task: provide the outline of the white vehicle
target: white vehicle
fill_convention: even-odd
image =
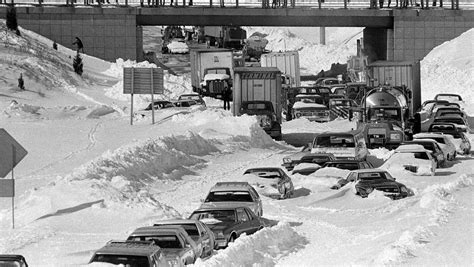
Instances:
[[[456,153],[456,148],[453,142],[453,137],[449,135],[447,135],[440,133],[418,133],[413,136],[413,139],[431,139],[437,142],[441,148],[446,159],[449,160],[454,160],[456,156],[457,152]]]
[[[418,175],[426,175],[435,176],[435,170],[437,165],[436,161],[432,156],[430,151],[426,149],[421,145],[415,144],[409,144],[407,145],[400,145],[395,151],[395,152],[380,168],[386,170],[390,172],[395,172],[405,170],[412,172]]]
[[[176,54],[185,54],[189,53],[189,48],[188,46],[183,39],[174,39],[170,41],[170,42],[167,46],[169,53]]]

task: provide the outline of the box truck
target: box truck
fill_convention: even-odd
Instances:
[[[288,51],[286,52],[274,52],[266,54],[262,54],[260,59],[260,63],[262,67],[276,67],[282,72],[285,82],[284,86],[289,87],[296,87],[300,86],[300,71],[299,56],[298,51]]]
[[[234,69],[233,104],[232,109],[233,115],[238,116],[243,114],[256,115],[259,121],[260,126],[273,138],[280,141],[282,137],[281,129],[282,115],[282,107],[281,98],[282,94],[281,79],[281,74],[280,70],[274,67],[240,67]]]
[[[232,83],[234,60],[233,50],[229,49],[194,49],[190,51],[191,77],[192,88],[194,92],[198,92],[199,94],[214,97],[218,97],[222,95],[222,91],[225,82],[230,89],[232,87]]]

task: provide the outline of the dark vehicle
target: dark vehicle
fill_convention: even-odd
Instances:
[[[434,98],[434,100],[446,100],[451,102],[456,101],[463,101],[462,97],[460,95],[456,94],[444,93],[440,93],[442,94],[437,94]]]
[[[334,161],[329,161],[325,163],[322,167],[330,167],[347,170],[369,169],[373,168],[372,164],[366,161],[354,160],[332,160]]]
[[[271,101],[260,101],[242,101],[240,109],[240,114],[257,115],[260,125],[264,130],[269,135],[277,140],[281,140],[282,136],[281,131],[281,125],[278,120],[272,103]]]
[[[103,247],[96,251],[89,262],[90,263],[97,262],[108,263],[117,265],[121,264],[126,266],[137,267],[144,267],[169,266],[173,264],[176,259],[167,262],[162,253],[162,249],[152,241],[141,242],[123,241],[110,241]]]
[[[291,179],[281,168],[275,167],[261,167],[259,168],[255,168],[247,169],[244,173],[244,175],[249,174],[253,174],[255,178],[250,178],[248,182],[256,186],[257,190],[261,188],[261,194],[271,197],[275,197],[283,199],[290,198],[294,193],[294,187]]]
[[[437,111],[434,117],[437,118],[437,117],[454,116],[458,116],[462,117],[466,119],[466,114],[464,112],[455,110],[445,110],[441,109]]]
[[[181,266],[194,263],[201,255],[201,252],[196,244],[193,240],[182,227],[149,226],[147,227],[140,227],[133,231],[127,239],[127,241],[152,241],[162,249],[163,256],[170,262],[177,260],[176,265]]]
[[[225,87],[232,88],[231,70],[226,67],[213,67],[204,69],[203,77],[203,81],[201,85],[200,93],[214,98],[222,98],[224,89]]]
[[[327,153],[311,153],[311,145],[313,144],[309,144],[304,147],[301,151],[289,156],[290,157],[284,157],[283,159],[283,163],[281,166],[285,167],[288,171],[292,171],[296,165],[300,164],[301,163],[316,163],[320,165],[327,161],[334,160],[335,158],[333,154]]]
[[[468,137],[466,135],[456,124],[452,123],[432,123],[429,128],[427,132],[433,132],[447,134],[453,136],[454,140],[458,140],[459,144],[459,145],[455,144],[457,153],[464,154],[469,154],[471,149],[471,144]]]
[[[198,220],[174,219],[176,220],[165,220],[156,222],[153,226],[160,227],[160,226],[167,227],[175,226],[178,227],[182,227],[193,240],[196,244],[200,252],[201,250],[201,258],[203,258],[211,256],[213,251],[216,246],[215,237],[213,233],[207,225]]]
[[[295,101],[292,107],[291,114],[292,112],[293,119],[301,118],[305,118],[309,120],[309,121],[326,122],[330,121],[330,112],[326,103],[327,103],[325,98],[317,94],[297,94],[294,100]]]
[[[443,152],[441,148],[435,140],[429,139],[413,139],[415,140],[403,142],[402,145],[414,144],[418,144],[421,145],[427,150],[431,151],[432,156],[436,161],[437,168],[443,167],[446,163],[446,159]]]
[[[28,267],[28,265],[24,256],[16,254],[0,254],[0,266],[10,267]]]
[[[330,87],[316,86],[310,87],[312,86],[307,86],[309,87],[297,87],[298,93],[301,94],[316,94],[322,96],[324,100],[324,104],[326,104],[327,105],[329,101],[331,93],[331,91]]]
[[[237,206],[227,203],[221,203],[221,205],[203,205],[192,213],[189,218],[200,220],[206,224],[213,231],[216,238],[218,248],[223,248],[227,247],[229,243],[234,242],[241,234],[245,233],[248,235],[252,234],[261,229],[265,226],[262,220],[247,207]]]
[[[205,106],[206,106],[205,102],[202,97],[198,94],[183,94],[178,97],[178,101],[185,100],[193,100],[197,102],[197,104],[199,104]]]
[[[154,106],[154,109],[157,110],[167,108],[174,107],[173,103],[169,101],[163,100],[159,100],[161,101],[155,101],[153,102]],[[144,109],[147,111],[152,110],[152,105],[151,103]]]
[[[211,204],[228,203],[239,206],[246,206],[250,208],[257,216],[263,216],[263,209],[262,202],[258,193],[248,182],[218,182],[211,188],[205,200],[203,205],[208,206]]]
[[[341,179],[336,186],[330,187],[333,189],[338,189],[343,186],[350,182],[356,182],[355,186],[356,194],[364,198],[368,196],[372,192],[375,190],[383,191],[386,196],[392,199],[398,199],[403,198],[409,196],[409,192],[406,186],[402,184],[395,181],[395,180],[387,171],[379,169],[363,169],[359,170],[351,171],[345,179]]]
[[[466,120],[463,117],[455,115],[453,116],[448,116],[438,117],[433,120],[433,123],[452,123],[457,125],[455,126],[461,130],[461,131],[466,132],[468,131],[468,124]]]
[[[449,104],[449,101],[445,100],[436,100],[430,99],[432,100],[428,100],[422,103],[419,109],[419,111],[427,109],[431,109],[433,106],[438,105]]]

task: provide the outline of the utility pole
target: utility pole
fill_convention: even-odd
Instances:
[[[320,44],[325,45],[326,45],[326,34],[325,27],[320,27]]]

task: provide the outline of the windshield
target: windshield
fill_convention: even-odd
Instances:
[[[346,135],[330,136],[324,135],[326,136],[320,136],[316,137],[316,142],[315,146],[318,147],[355,147],[355,141],[354,136],[350,135]]]
[[[465,124],[463,119],[461,118],[455,118],[449,117],[451,118],[446,118],[440,117],[442,118],[437,118],[436,117],[435,122],[439,122],[452,123],[463,125]]]
[[[230,221],[235,222],[236,219],[234,210],[210,210],[208,211],[196,212],[192,214],[190,218],[193,219],[201,220],[206,219],[215,219],[221,221]]]
[[[180,241],[176,235],[152,235],[148,236],[136,236],[128,238],[128,240],[137,241],[154,241],[155,244],[162,248],[183,248],[183,247]]]
[[[210,192],[206,199],[205,198],[205,202],[225,202],[229,201],[238,202],[253,202],[253,200],[249,192],[247,191],[218,191],[214,192]]]
[[[373,121],[382,120],[392,120],[401,121],[400,109],[377,108],[370,108],[368,114],[368,119]]]
[[[324,104],[323,98],[319,96],[313,96],[309,95],[307,96],[297,96],[295,99],[296,102],[300,101],[304,103],[311,103]]]
[[[181,96],[180,95],[179,100],[199,100],[201,99],[200,96],[196,95],[183,95],[185,96]]]
[[[100,254],[96,254],[92,260],[90,261],[93,262],[102,262],[109,263],[117,265],[122,264],[126,266],[135,267],[151,266],[149,264],[148,258],[146,256],[124,255],[112,255]]]
[[[192,224],[164,224],[162,225],[167,225],[180,226],[186,231],[188,235],[193,236],[198,236],[199,234],[199,232],[196,225],[194,223]],[[159,224],[158,225],[159,227]]]

